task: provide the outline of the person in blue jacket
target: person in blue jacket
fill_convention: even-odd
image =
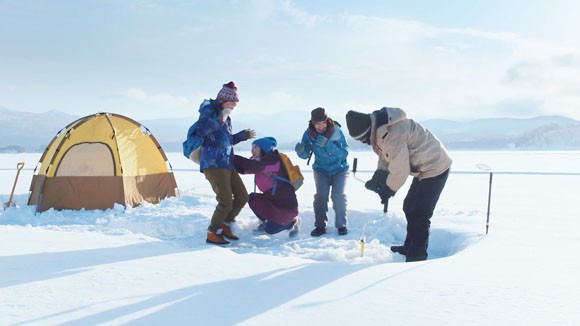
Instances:
[[[242,180],[235,168],[233,162],[234,152],[233,145],[257,136],[255,131],[250,129],[243,130],[235,134],[232,133],[232,127],[230,115],[239,101],[237,89],[233,81],[223,85],[217,95],[216,99],[205,100],[201,105],[199,110],[200,116],[196,132],[204,139],[200,156],[200,172],[204,173],[205,177],[209,182],[216,195],[217,205],[211,219],[207,234],[206,242],[220,245],[230,243],[225,238],[232,240],[240,239],[232,232],[230,225],[235,219],[248,200],[248,193]]]
[[[315,229],[311,232],[311,236],[320,236],[326,233],[329,194],[332,199],[335,216],[334,226],[337,228],[339,236],[348,234],[347,225],[347,199],[344,193],[349,167],[347,162],[348,146],[340,125],[328,116],[324,108],[319,107],[311,111],[311,118],[307,128],[303,135],[301,142],[296,144],[295,149],[298,156],[303,159],[309,159],[312,154],[316,157],[312,167],[316,189],[313,203],[315,216]]]

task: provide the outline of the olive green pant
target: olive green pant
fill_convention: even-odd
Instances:
[[[237,171],[223,168],[206,168],[203,172],[206,178],[210,183],[213,190],[216,195],[216,199],[218,203],[213,214],[208,230],[212,232],[216,232],[227,222],[234,222],[236,217],[244,206],[248,201],[248,193],[242,180]]]

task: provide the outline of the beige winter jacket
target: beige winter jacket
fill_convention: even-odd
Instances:
[[[388,123],[376,128],[376,116],[371,113],[371,142],[373,149],[378,156],[378,168],[389,172],[386,182],[390,189],[396,192],[402,187],[409,175],[422,179],[438,176],[450,168],[452,161],[442,143],[428,130],[412,119],[407,119],[404,111],[397,108],[387,108],[388,116]]]

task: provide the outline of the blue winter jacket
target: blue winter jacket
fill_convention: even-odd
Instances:
[[[332,129],[330,134],[323,135],[316,133],[314,126],[310,124],[308,129],[304,133],[301,142],[296,148],[297,155],[303,159],[307,159],[312,151],[315,157],[315,161],[312,167],[314,171],[318,171],[330,176],[349,170],[349,165],[347,161],[348,151],[348,145],[339,125],[331,122],[333,120],[329,119],[329,128]],[[319,146],[315,141],[318,136],[326,137],[328,140],[323,146]]]
[[[234,170],[233,160],[234,154],[233,146],[241,141],[247,140],[245,131],[241,131],[233,135],[230,116],[224,121],[220,118],[222,107],[216,100],[210,99],[203,102],[200,106],[199,111],[200,115],[198,124],[197,133],[204,138],[200,160],[200,172],[207,168],[225,168],[230,170]]]

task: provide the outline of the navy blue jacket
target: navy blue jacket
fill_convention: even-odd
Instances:
[[[232,134],[231,118],[229,116],[224,122],[221,118],[221,112],[222,108],[218,101],[214,100],[205,100],[201,105],[199,111],[200,115],[197,133],[204,138],[200,160],[200,172],[207,168],[225,168],[231,170],[235,169],[232,161],[234,154],[233,145],[248,139],[245,131],[241,131],[235,134]]]

